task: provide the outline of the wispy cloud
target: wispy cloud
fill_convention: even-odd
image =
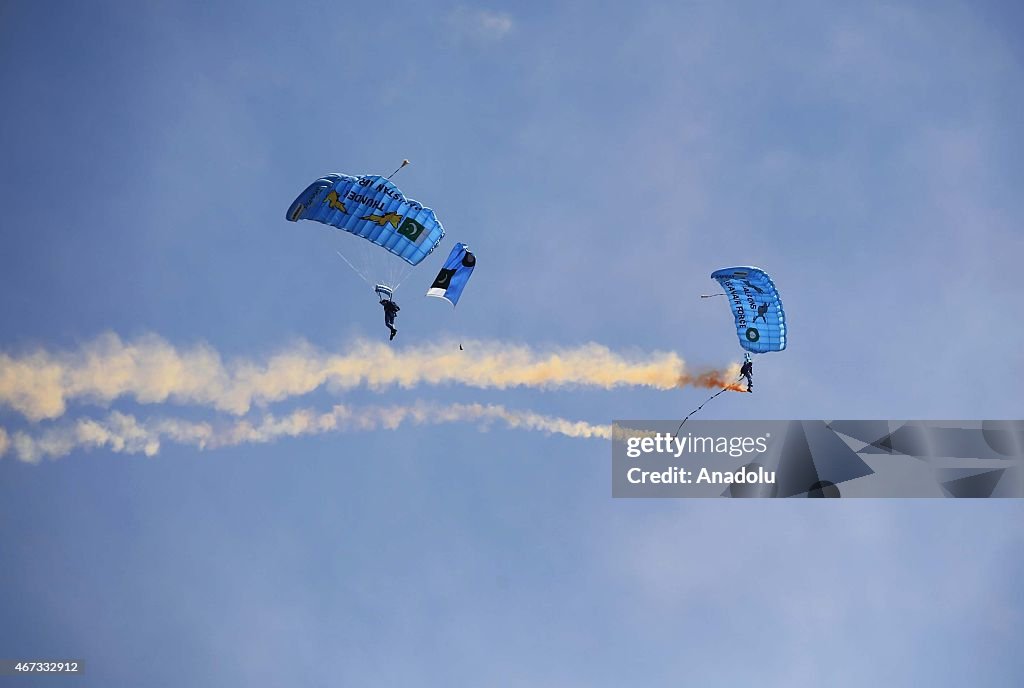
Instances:
[[[515,24],[511,16],[505,12],[463,7],[456,8],[449,16],[449,23],[452,28],[461,35],[475,40],[491,42],[503,39],[514,30]]]
[[[344,348],[344,354],[325,353],[302,341],[263,360],[237,359],[225,362],[217,351],[204,343],[183,350],[152,334],[127,343],[114,334],[106,334],[74,351],[39,350],[19,355],[0,354],[0,404],[14,409],[33,421],[63,416],[71,400],[86,400],[104,404],[123,397],[145,404],[170,402],[200,405],[237,415],[245,414],[253,407],[309,393],[325,385],[337,391],[364,386],[377,389],[393,386],[411,388],[421,385],[460,384],[483,389],[503,389],[517,387],[547,388],[583,386],[605,389],[632,386],[671,389],[683,386],[721,387],[736,379],[737,366],[690,374],[680,356],[672,351],[630,356],[617,353],[599,344],[589,344],[573,348],[544,350],[496,342],[467,341],[463,352],[450,342],[406,350],[360,340]]]

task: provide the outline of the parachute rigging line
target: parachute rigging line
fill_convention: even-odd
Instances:
[[[371,282],[365,277],[363,273],[354,266],[341,252],[336,250],[337,255],[368,285],[373,286]]]
[[[401,165],[393,172],[386,178],[389,180],[403,168],[411,162],[407,159],[404,159]]]
[[[679,432],[687,420],[695,413],[703,408],[708,403],[722,393],[729,390],[732,385],[723,388],[711,396],[687,415],[680,424],[673,438],[677,438]]]

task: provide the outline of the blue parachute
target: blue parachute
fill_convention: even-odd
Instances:
[[[455,307],[476,265],[476,258],[464,243],[457,243],[425,295],[445,299]]]
[[[724,290],[733,313],[740,343],[744,349],[753,353],[765,353],[785,350],[787,343],[787,324],[782,302],[778,291],[771,277],[758,267],[741,267],[722,268],[712,273],[711,278],[717,280]]]
[[[294,222],[304,218],[332,226],[378,245],[411,265],[417,265],[433,251],[444,236],[444,229],[432,210],[405,196],[391,181],[379,175],[350,176],[339,174],[330,174],[314,182],[296,198],[287,211],[286,219]]]

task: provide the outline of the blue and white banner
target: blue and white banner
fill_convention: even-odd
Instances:
[[[458,243],[453,248],[449,256],[426,295],[447,300],[455,307],[472,273],[476,263],[475,256],[464,243]]]

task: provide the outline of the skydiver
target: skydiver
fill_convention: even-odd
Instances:
[[[758,305],[757,316],[754,317],[752,322],[756,322],[757,319],[760,318],[764,320],[765,324],[767,324],[766,314],[769,308],[769,303],[766,302]]]
[[[744,354],[744,362],[741,367],[740,374],[740,378],[746,378],[748,387],[747,388],[747,392],[752,393],[752,375],[753,365],[751,357],[749,354]]]
[[[394,339],[398,331],[394,326],[395,317],[400,308],[395,302],[388,298],[382,298],[380,302],[384,309],[385,319],[385,323],[390,331],[390,340]]]

